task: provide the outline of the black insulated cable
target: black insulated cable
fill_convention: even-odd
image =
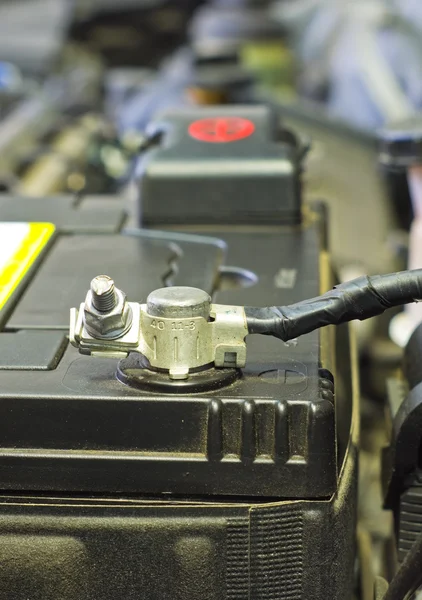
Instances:
[[[385,595],[382,600],[410,600],[422,583],[422,533],[415,541],[412,547],[407,554],[399,569],[393,578]]]
[[[364,320],[383,313],[387,309],[422,300],[422,269],[384,275],[364,276],[348,282],[337,285],[334,289],[318,297],[299,302],[288,306],[259,308],[245,307],[246,318],[249,333],[269,335],[288,341],[315,330],[330,325],[337,325],[354,320]]]

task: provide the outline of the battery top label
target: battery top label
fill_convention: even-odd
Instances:
[[[219,117],[217,118],[208,118],[199,120],[192,123],[189,127],[189,132],[190,136],[199,141],[211,143],[227,143],[237,141],[251,136],[255,130],[255,126],[253,122],[247,119],[238,117]]]
[[[55,231],[54,225],[49,223],[0,223],[0,311],[12,296],[14,292],[30,269],[51,238]]]

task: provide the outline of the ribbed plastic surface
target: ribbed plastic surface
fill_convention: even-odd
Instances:
[[[400,511],[400,520],[398,540],[399,561],[402,562],[406,554],[412,546],[418,535],[422,533],[422,487],[411,487],[401,496]]]
[[[302,510],[292,507],[276,507],[252,511],[251,516],[251,597],[255,600],[295,600],[302,597],[303,565],[303,515]]]
[[[253,507],[248,516],[230,519],[227,540],[227,572],[226,587],[228,600],[243,600],[250,597],[256,600],[296,600],[302,597],[303,565],[304,546],[303,541],[303,510],[294,506],[279,506],[272,507]]]

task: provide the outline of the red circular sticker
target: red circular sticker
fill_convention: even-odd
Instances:
[[[189,127],[189,135],[197,140],[210,143],[226,143],[240,140],[250,136],[255,130],[255,125],[250,120],[238,117],[218,117],[216,118],[208,118],[199,120],[192,123]]]

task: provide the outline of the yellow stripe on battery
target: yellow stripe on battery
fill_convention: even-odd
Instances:
[[[0,223],[0,310],[6,305],[21,282],[28,273],[35,262],[48,243],[55,231],[55,225],[48,223]]]

